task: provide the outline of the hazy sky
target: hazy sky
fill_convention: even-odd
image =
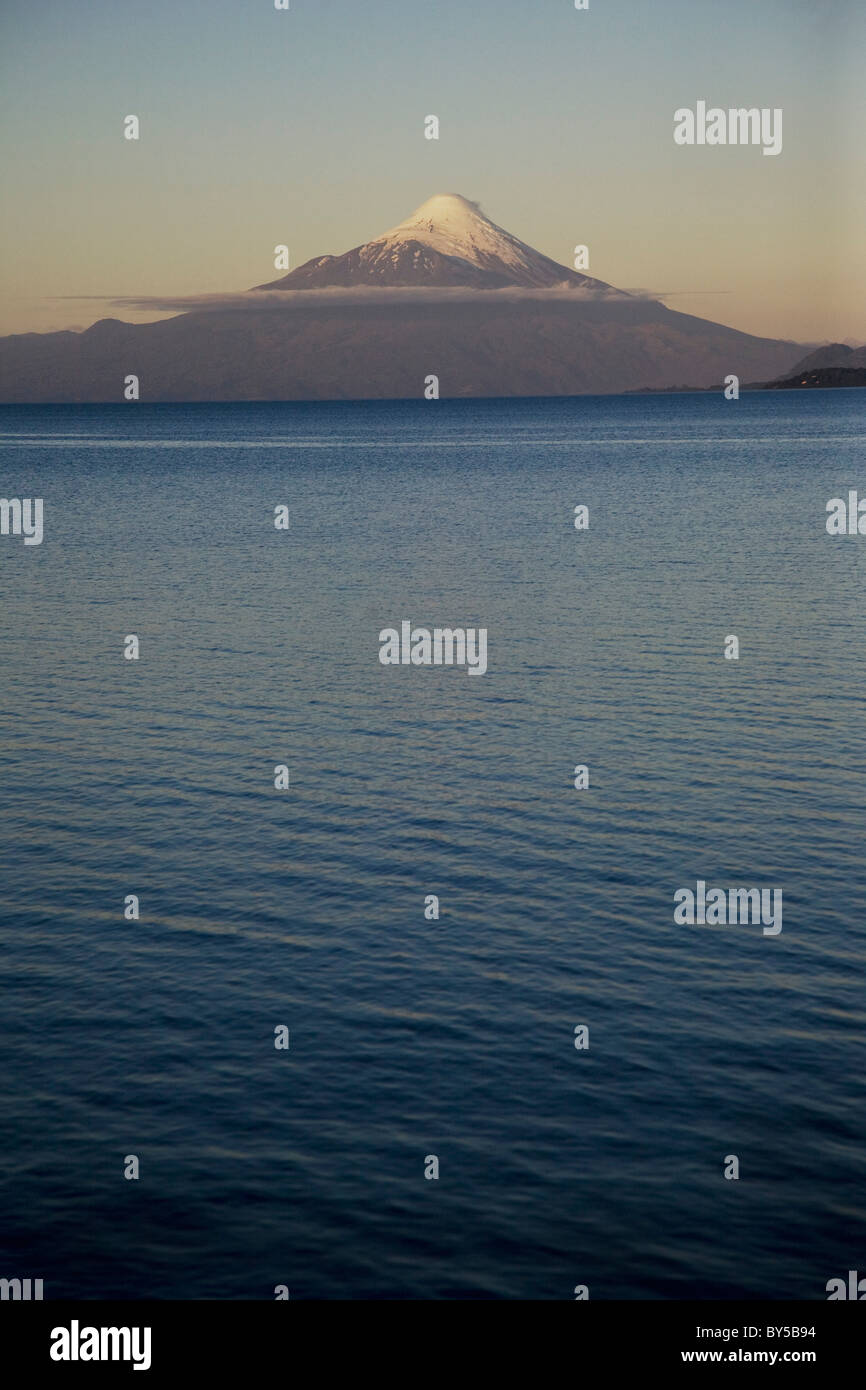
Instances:
[[[551,257],[571,265],[574,244],[590,246],[590,273],[617,286],[670,294],[668,305],[756,333],[803,340],[866,340],[866,180],[864,176],[866,5],[858,0],[595,0],[584,13],[567,0],[293,0],[287,13],[264,0],[0,0],[0,112],[3,206],[0,225],[0,333],[85,326],[101,317],[144,318],[83,296],[170,295],[239,290],[274,278],[273,247],[288,243],[293,267],[316,254],[339,253],[388,229],[435,192],[459,192],[480,202],[489,217]],[[700,101],[713,105],[783,108],[783,152],[765,157],[759,147],[679,147],[672,140],[674,110]],[[422,121],[430,113],[441,119],[440,141],[425,140]],[[123,117],[140,116],[141,140],[123,139]]]

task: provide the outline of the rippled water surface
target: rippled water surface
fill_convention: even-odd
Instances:
[[[567,1298],[581,1282],[594,1298],[824,1298],[826,1280],[864,1266],[864,962],[866,958],[864,538],[826,535],[826,501],[866,482],[863,391],[494,402],[213,406],[4,407],[0,413],[0,493],[45,498],[44,544],[0,536],[2,700],[0,1275],[44,1278],[46,1297],[270,1298],[280,1283],[296,1298]],[[378,632],[401,622],[488,628],[488,673],[381,666]],[[673,892],[695,883],[782,888],[784,930],[674,924]],[[142,642],[139,662],[122,659],[128,633]],[[723,659],[726,635],[739,635],[740,661]],[[573,789],[575,764],[589,765],[589,790]],[[276,505],[290,506],[290,531],[273,528]],[[141,921],[122,915],[129,893],[140,895]],[[589,531],[571,524],[578,503],[590,506]],[[589,1051],[574,1049],[575,1025],[589,1025]],[[740,1180],[723,1179],[726,1155],[739,1156]],[[123,1180],[128,1154],[140,1157],[140,1180]],[[272,784],[279,763],[291,768],[288,793]],[[441,898],[440,920],[425,920],[426,895]],[[290,1051],[273,1048],[278,1024],[290,1028]],[[436,1154],[441,1177],[424,1180],[425,1156]]]

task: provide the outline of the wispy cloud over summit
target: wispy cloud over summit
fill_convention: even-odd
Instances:
[[[116,297],[108,296],[86,296],[89,302],[96,300],[116,309],[157,312],[172,312],[298,310],[328,307],[372,307],[456,304],[494,305],[498,303],[536,302],[543,303],[562,302],[627,303],[634,299],[656,300],[660,297],[649,291],[626,292],[612,289],[594,290],[565,286],[561,288],[505,287],[494,289],[472,289],[460,287],[400,287],[353,286],[349,287],[325,287],[307,290],[269,290],[170,296],[149,295]]]

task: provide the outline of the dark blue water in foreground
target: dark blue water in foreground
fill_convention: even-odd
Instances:
[[[280,1283],[296,1298],[570,1298],[582,1282],[593,1298],[824,1298],[827,1279],[866,1268],[864,1104],[866,538],[826,535],[826,501],[866,482],[864,391],[498,402],[2,408],[0,493],[45,498],[44,544],[0,537],[2,709],[0,1276],[43,1277],[46,1297],[271,1298]],[[401,621],[488,628],[489,672],[382,667],[377,633]],[[673,893],[697,882],[783,889],[783,930],[673,924]],[[138,663],[121,657],[126,633],[142,640]],[[273,507],[290,506],[291,531],[274,530]],[[574,764],[589,764],[590,789],[573,790]],[[141,896],[141,921],[123,920],[128,893]],[[573,530],[576,504],[590,505],[590,531]],[[290,765],[290,791],[273,790],[277,763]],[[726,635],[739,635],[740,662],[722,658]],[[590,1051],[574,1050],[576,1024],[590,1026]],[[425,921],[424,900],[439,894],[441,919]],[[123,1179],[128,1154],[140,1157],[140,1180]],[[290,1051],[273,1048],[278,1024],[290,1028]],[[436,1154],[441,1177],[424,1180],[425,1156]],[[739,1181],[722,1176],[730,1154],[740,1159]]]

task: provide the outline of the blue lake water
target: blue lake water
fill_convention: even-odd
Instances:
[[[838,391],[537,400],[302,405],[3,407],[0,413],[0,494],[44,497],[44,543],[0,536],[0,732],[2,1068],[0,1072],[0,1275],[44,1278],[46,1298],[271,1298],[280,1283],[296,1298],[568,1298],[584,1283],[591,1298],[824,1298],[827,1279],[866,1268],[864,721],[866,537],[826,534],[826,501],[865,483],[866,392]],[[381,666],[378,632],[401,623],[487,628],[489,671]],[[673,893],[696,882],[783,890],[784,927],[675,925]],[[141,920],[124,920],[125,895],[140,895]],[[274,766],[289,765],[290,790],[274,790]],[[575,505],[589,505],[589,530],[573,529]],[[122,658],[129,633],[140,636],[140,660]],[[572,787],[575,764],[589,766],[589,789]],[[440,920],[425,920],[426,895],[440,896]],[[272,525],[277,505],[290,507],[288,533]],[[739,636],[740,660],[723,658],[727,635]],[[573,1047],[578,1024],[589,1026],[589,1051]],[[138,1182],[122,1175],[129,1154],[140,1158]],[[290,1050],[274,1049],[279,1024],[290,1028]],[[426,1156],[439,1157],[439,1180],[424,1179]],[[739,1158],[739,1180],[723,1177],[728,1154]]]

